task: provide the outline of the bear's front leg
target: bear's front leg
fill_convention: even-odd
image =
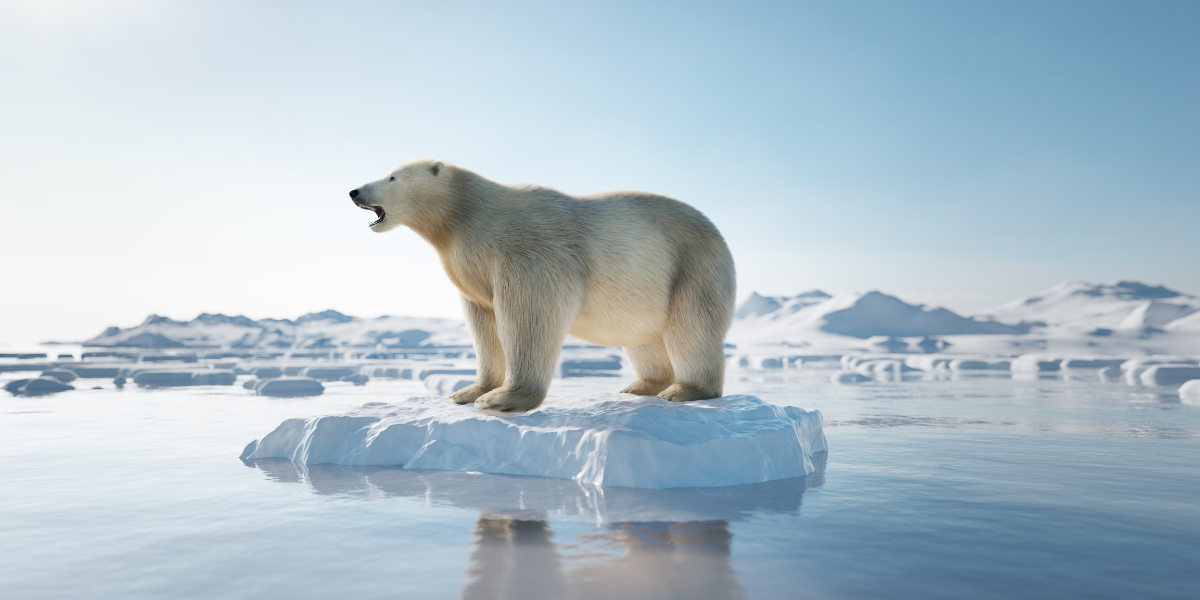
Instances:
[[[503,385],[478,397],[474,405],[479,408],[509,412],[527,411],[538,407],[546,396],[566,333],[582,302],[570,289],[564,290],[540,281],[523,281],[517,277],[497,283],[494,304],[498,336],[503,349],[506,371]]]
[[[495,315],[493,311],[486,308],[461,295],[462,304],[467,325],[475,346],[477,361],[477,382],[450,395],[450,399],[458,404],[467,404],[475,402],[480,396],[499,387],[504,382],[505,366],[503,351],[498,335]]]

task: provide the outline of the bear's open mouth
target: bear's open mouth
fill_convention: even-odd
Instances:
[[[381,207],[377,206],[359,205],[363,209],[372,211],[376,214],[378,218],[374,221],[369,224],[369,226],[373,226],[380,223],[384,219],[385,215],[385,211]]]

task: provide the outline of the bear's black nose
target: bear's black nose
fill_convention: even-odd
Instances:
[[[353,199],[359,194],[359,190],[358,189],[354,189],[349,192],[350,197]]]

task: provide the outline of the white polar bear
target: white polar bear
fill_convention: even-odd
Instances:
[[[724,337],[732,321],[735,299],[735,270],[731,253],[716,227],[695,208],[670,198],[641,192],[612,192],[576,197],[535,185],[503,185],[442,161],[417,160],[350,192],[354,204],[377,213],[370,229],[380,233],[405,224],[434,246],[451,281],[458,287],[478,358],[477,382],[451,395],[454,402],[505,411],[525,411],[538,407],[545,397],[566,334],[601,345],[623,347],[639,377],[622,392],[684,401],[721,397],[724,377]]]

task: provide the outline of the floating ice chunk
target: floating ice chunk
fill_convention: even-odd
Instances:
[[[855,367],[855,371],[864,375],[874,375],[882,373],[897,374],[917,371],[919,370],[908,366],[902,361],[893,359],[877,359],[860,362]]]
[[[169,387],[190,386],[192,378],[192,371],[144,371],[136,374],[133,378],[133,382],[140,387]]]
[[[320,381],[336,381],[346,376],[353,375],[358,371],[358,367],[306,367],[298,373],[301,377],[306,377]]]
[[[52,377],[64,383],[70,383],[76,379],[77,375],[73,371],[65,369],[48,369],[41,373],[41,377]]]
[[[1118,367],[1127,361],[1121,358],[1113,359],[1090,359],[1072,358],[1061,361],[1061,369],[1100,369],[1108,367]]]
[[[472,376],[476,375],[476,369],[470,368],[431,368],[421,370],[418,375],[418,379],[423,380],[432,375],[468,375]]]
[[[412,379],[412,369],[407,367],[393,367],[385,366],[367,365],[360,368],[360,374],[371,377],[397,379]]]
[[[213,369],[213,370],[193,372],[190,385],[196,386],[211,385],[233,385],[236,381],[237,375],[231,370],[221,370]]]
[[[1103,368],[1098,371],[1100,381],[1104,383],[1113,383],[1120,382],[1123,376],[1123,374],[1120,368],[1116,366],[1109,366]]]
[[[440,396],[447,396],[474,383],[475,379],[474,375],[439,374],[429,376],[424,379],[424,383],[427,389]]]
[[[777,356],[749,355],[738,358],[738,366],[753,369],[782,369],[785,365],[785,359]]]
[[[859,383],[871,380],[871,377],[852,371],[844,371],[842,372],[834,373],[830,379],[832,383],[837,384]]]
[[[1179,394],[1182,401],[1187,404],[1200,404],[1200,379],[1193,379],[1184,383],[1179,390]]]
[[[1152,366],[1140,375],[1141,383],[1145,385],[1179,385],[1193,379],[1200,379],[1200,366],[1192,364],[1165,364]]]
[[[352,383],[356,386],[362,386],[369,382],[369,377],[365,375],[359,374],[352,375],[347,375],[340,378],[340,381],[348,382]]]
[[[304,464],[400,465],[407,469],[466,471],[561,478],[605,486],[656,488],[727,486],[804,476],[814,471],[813,454],[827,450],[820,412],[769,405],[753,396],[736,396],[686,403],[672,403],[661,399],[618,394],[601,394],[549,399],[534,412],[505,416],[451,403],[442,398],[418,397],[397,404],[370,403],[347,415],[288,420],[260,440],[249,443],[242,455],[242,459],[283,458]]]
[[[1027,373],[1050,372],[1059,371],[1061,367],[1061,360],[1032,355],[1022,355],[1010,364],[1012,372]]]
[[[114,378],[120,375],[120,367],[96,367],[72,366],[70,370],[75,373],[78,378]]]
[[[253,388],[257,394],[263,396],[296,397],[321,395],[325,388],[321,383],[311,378],[299,377],[282,377],[270,379],[259,380]]]
[[[616,376],[621,369],[621,359],[617,356],[606,356],[608,357],[585,359],[563,360],[560,365],[560,373],[563,378],[590,376]]]
[[[76,389],[74,387],[52,377],[40,377],[33,379],[23,379],[12,381],[5,385],[5,390],[15,395],[32,396],[38,396]]]
[[[948,368],[953,371],[989,370],[1008,371],[1011,367],[1011,361],[1007,360],[984,360],[962,359],[954,359],[949,363]]]

